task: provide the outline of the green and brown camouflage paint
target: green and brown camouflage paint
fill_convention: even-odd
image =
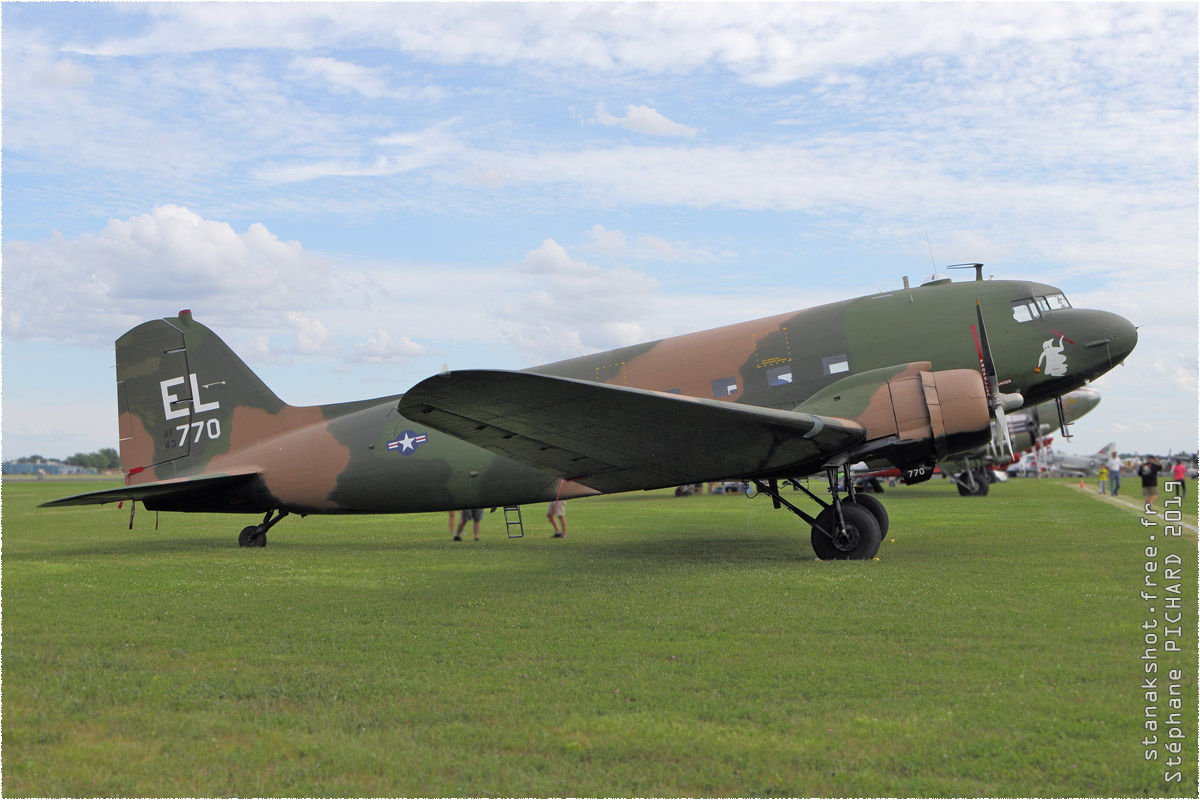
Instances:
[[[987,431],[988,413],[974,335],[976,299],[982,307],[1002,391],[1022,393],[1028,406],[1071,390],[1111,369],[1133,349],[1137,331],[1122,317],[1102,311],[1062,308],[1021,323],[1014,319],[1012,303],[1061,293],[1050,285],[1021,281],[942,282],[873,295],[535,367],[530,372],[835,418],[866,429],[866,441],[879,443],[873,454],[898,464],[947,456],[980,444]],[[142,323],[116,341],[121,456],[129,488],[55,500],[56,505],[103,502],[138,497],[151,509],[264,513],[272,508],[297,513],[397,513],[522,504],[598,493],[583,479],[529,466],[404,418],[398,410],[401,394],[344,404],[297,407],[282,402],[219,338],[185,311],[174,317]],[[137,490],[162,481],[196,478],[195,489],[148,495]],[[1048,347],[1058,348],[1068,367],[1044,370],[1041,360]],[[216,485],[198,479],[213,474],[235,476]],[[822,468],[817,462],[803,465],[806,475]]]

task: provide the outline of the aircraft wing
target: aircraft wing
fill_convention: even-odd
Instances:
[[[39,507],[54,507],[97,504],[129,500],[144,501],[148,499],[193,495],[213,491],[222,491],[253,481],[258,473],[254,470],[247,469],[157,481],[92,492],[58,499],[40,504]]]
[[[769,474],[802,475],[815,471],[830,458],[864,440],[865,428],[847,419],[778,410],[532,373],[469,369],[433,376],[416,385],[400,401],[399,410],[411,423],[439,430],[522,463],[605,492],[653,488]]]

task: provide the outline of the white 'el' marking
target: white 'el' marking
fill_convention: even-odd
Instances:
[[[170,388],[184,383],[185,378],[181,376],[160,381],[160,389],[163,402],[165,420],[188,416],[189,411],[185,408],[172,409],[172,405],[181,401],[175,394],[169,392]],[[218,410],[220,406],[219,401],[205,403],[201,402],[199,395],[199,387],[196,373],[191,373],[189,376],[192,393],[191,402],[195,413]]]

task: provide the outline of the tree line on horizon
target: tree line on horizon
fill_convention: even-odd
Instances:
[[[11,463],[59,463],[100,470],[121,468],[119,452],[113,448],[103,448],[98,451],[90,453],[77,453],[65,459],[46,458],[40,455],[24,456],[16,459]]]

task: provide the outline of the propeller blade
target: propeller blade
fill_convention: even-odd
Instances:
[[[987,336],[986,329],[979,300],[976,297],[976,305],[978,329],[972,326],[972,331],[974,336],[982,374],[989,393],[994,403],[999,393],[996,369]]]
[[[996,420],[997,436],[1007,450],[1010,460],[1014,457],[1014,449],[1005,414],[1006,410],[1015,410],[1023,404],[1023,398],[1018,393],[1002,394],[999,390],[999,384],[994,361],[988,340],[980,302],[976,297],[976,307],[978,328],[970,326],[974,337],[981,370],[988,396],[988,402]]]
[[[1014,450],[1005,414],[1006,414],[1004,404],[1000,403],[995,406],[994,410],[997,427],[1001,434],[1001,440],[1007,451],[1010,462],[1014,457]]]

